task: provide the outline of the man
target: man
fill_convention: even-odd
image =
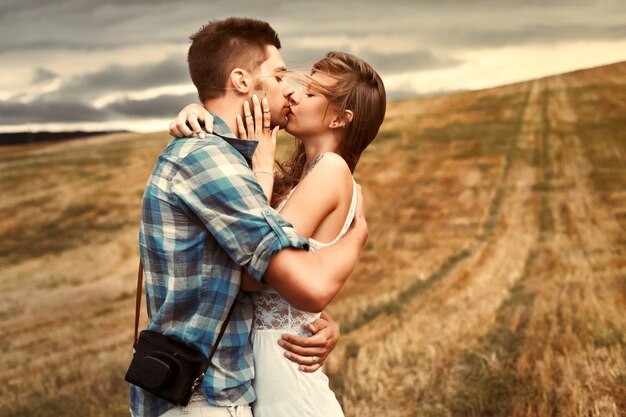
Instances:
[[[145,270],[147,303],[150,320],[149,329],[172,335],[199,348],[208,356],[232,303],[236,303],[232,317],[198,391],[203,415],[228,416],[233,412],[251,416],[249,405],[255,398],[251,383],[254,375],[249,337],[252,317],[252,306],[248,296],[239,292],[243,269],[259,282],[264,281],[271,285],[292,305],[307,311],[322,311],[350,274],[367,237],[367,227],[360,206],[351,229],[334,247],[311,253],[307,252],[307,240],[298,235],[293,228],[272,209],[248,165],[257,142],[235,139],[236,121],[244,103],[256,92],[263,91],[271,103],[270,114],[274,125],[284,125],[292,90],[282,81],[285,66],[279,52],[280,42],[275,32],[267,23],[250,19],[233,18],[212,22],[193,35],[188,57],[191,76],[205,107],[214,117],[213,133],[204,139],[188,137],[172,141],[159,157],[144,194],[140,232],[140,250]],[[185,411],[131,384],[130,410],[134,416],[179,415]],[[306,352],[306,348],[295,346],[292,355],[306,365],[313,365],[298,355]],[[327,355],[329,349],[317,349],[319,356]],[[324,327],[328,323],[321,321],[314,327]]]

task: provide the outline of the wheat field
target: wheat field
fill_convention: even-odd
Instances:
[[[381,134],[363,156],[355,175],[363,186],[370,236],[354,274],[327,310],[342,326],[342,339],[325,367],[347,416],[558,416],[611,417],[626,416],[626,62],[491,89],[390,103]],[[141,195],[155,159],[169,139],[165,133],[121,134],[41,145],[0,147],[0,291],[0,416],[127,416],[127,385],[122,378],[131,356],[138,224]]]

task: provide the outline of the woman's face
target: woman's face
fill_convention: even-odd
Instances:
[[[319,83],[325,86],[330,86],[333,82],[332,78],[320,73],[316,73],[311,76],[314,82],[307,86],[307,85],[293,93],[291,97],[291,111],[287,116],[287,124],[284,130],[300,139],[321,134],[329,130],[329,125],[336,116],[337,112],[333,105],[331,105],[325,96],[315,89],[315,83]]]

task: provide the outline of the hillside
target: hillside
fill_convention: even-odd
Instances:
[[[0,133],[0,146],[9,145],[25,145],[48,142],[58,140],[65,140],[90,137],[106,134],[118,133],[122,133],[125,131],[103,131],[99,132],[89,131],[91,132],[83,131],[49,132],[45,131],[37,132],[32,132],[27,132]]]
[[[626,63],[620,63],[486,90],[391,103],[381,134],[364,155],[355,175],[364,188],[370,236],[359,265],[328,311],[342,324],[343,336],[326,369],[348,416],[626,416]],[[54,144],[0,148],[0,217],[0,289],[4,297],[0,307],[0,416],[127,416],[127,386],[122,377],[131,355],[138,220],[141,193],[156,157],[168,140],[166,134],[121,134]]]

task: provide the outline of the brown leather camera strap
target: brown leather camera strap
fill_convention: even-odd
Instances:
[[[139,321],[141,306],[141,301],[143,290],[143,266],[141,258],[139,261],[137,285],[136,303],[135,326],[135,331],[133,347],[134,349],[136,347],[138,339],[138,335]],[[208,362],[210,362],[225,331],[228,323],[230,321],[237,299],[236,301],[236,297],[230,308],[226,319],[223,323],[217,338],[213,346],[210,354],[208,358]]]
[[[141,305],[141,301],[143,290],[143,266],[141,258],[139,261],[138,272],[137,284],[136,295],[136,305],[135,324],[135,328],[133,348],[135,348],[138,340],[138,333],[139,321]]]

